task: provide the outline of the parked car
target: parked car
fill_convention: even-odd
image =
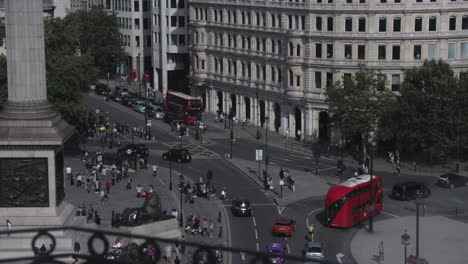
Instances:
[[[279,264],[283,264],[284,262],[284,258],[282,257],[285,253],[285,246],[279,243],[270,243],[267,248],[269,254],[273,255],[269,257],[269,263]]]
[[[145,108],[144,102],[140,101],[134,101],[132,107],[134,111],[141,113],[145,113],[145,112],[146,106]]]
[[[141,144],[127,144],[127,145],[121,148],[119,148],[117,152],[119,156],[127,155],[134,156],[148,157],[149,155],[149,151],[147,147],[145,145]]]
[[[121,101],[122,105],[129,106],[127,107],[132,107],[133,105],[134,100],[135,102],[135,98],[130,95],[126,95],[121,98],[122,99]]]
[[[129,94],[129,92],[128,88],[126,88],[121,86],[117,86],[114,88],[115,89],[113,90],[118,92],[120,96],[124,96]]]
[[[113,93],[109,95],[109,99],[110,99],[115,102],[121,102],[122,100],[122,98],[119,92],[114,90],[114,92]]]
[[[289,219],[281,218],[277,220],[274,226],[272,231],[273,235],[282,235],[291,236],[294,231],[295,231],[296,224],[295,220],[291,219]]]
[[[430,196],[431,192],[429,188],[423,183],[419,182],[403,182],[394,185],[390,197],[400,200],[413,200],[417,198],[418,196],[422,198],[426,198]]]
[[[164,119],[165,114],[161,108],[156,108],[154,111],[154,118],[160,120]]]
[[[324,251],[324,246],[322,243],[316,242],[308,242],[306,245],[305,254],[305,258],[309,259],[324,260],[325,256]]]
[[[441,187],[447,188],[451,188],[452,189],[457,187],[468,186],[468,178],[460,175],[449,173],[441,175],[440,175],[438,180],[436,184]]]
[[[234,200],[232,203],[231,210],[234,216],[251,216],[252,212],[252,211],[249,200],[243,199],[241,200]]]
[[[170,160],[180,162],[178,163],[184,162],[188,162],[192,159],[190,154],[188,150],[184,148],[180,148],[182,149],[171,149],[167,152],[163,153],[162,158],[165,160]]]
[[[95,93],[98,95],[106,96],[110,94],[111,90],[109,89],[108,89],[107,85],[99,83],[97,83],[95,89]]]

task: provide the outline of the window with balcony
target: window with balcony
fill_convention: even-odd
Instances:
[[[386,58],[386,45],[379,45],[378,48],[378,59],[381,60],[385,60]]]
[[[401,32],[401,18],[397,17],[393,19],[393,32]]]
[[[386,32],[387,30],[387,19],[385,17],[381,17],[379,20],[379,32]]]
[[[449,30],[456,30],[456,18],[455,16],[451,16],[449,19]]]
[[[435,17],[431,17],[429,20],[429,31],[436,31],[437,29],[437,18]]]
[[[468,16],[466,15],[462,17],[462,30],[468,30]]]
[[[362,17],[360,17],[358,21],[358,31],[361,32],[365,32],[366,30],[366,18]]]
[[[436,45],[434,44],[429,44],[428,47],[428,59],[434,59],[436,56]]]
[[[392,60],[400,60],[400,45],[393,45],[392,48]]]
[[[344,51],[345,59],[352,59],[352,45],[350,44],[346,44],[344,47]]]
[[[421,45],[414,45],[414,58],[415,60],[419,60],[421,59],[422,47]]]
[[[321,31],[322,29],[322,18],[320,17],[316,17],[316,29],[317,31]]]
[[[347,17],[345,20],[345,30],[346,32],[350,32],[352,31],[352,27],[353,19],[351,17]]]
[[[393,74],[392,77],[392,82],[391,87],[392,91],[399,91],[400,89],[401,82],[400,77],[401,76],[397,74]]]
[[[365,49],[365,45],[358,45],[358,59],[363,60],[365,59],[365,53],[366,53]]]
[[[327,44],[327,58],[333,58],[333,44]]]
[[[322,58],[322,44],[320,43],[316,43],[315,46],[315,52],[316,58]]]
[[[423,20],[422,17],[416,17],[415,20],[414,29],[417,33],[418,32],[422,31],[422,24]]]
[[[448,46],[448,58],[451,59],[455,59],[456,57],[456,44],[454,43],[449,43]]]
[[[334,25],[333,17],[327,17],[327,31],[333,31]]]

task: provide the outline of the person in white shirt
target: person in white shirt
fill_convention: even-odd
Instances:
[[[69,165],[68,167],[67,165],[66,170],[67,179],[70,179],[72,171],[72,169]]]

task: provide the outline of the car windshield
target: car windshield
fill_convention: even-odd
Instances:
[[[276,225],[283,226],[290,226],[290,222],[277,222]]]
[[[154,111],[158,112],[162,112],[162,109],[160,108],[158,108]]]
[[[308,252],[313,253],[321,253],[322,251],[320,247],[309,247],[308,250]]]

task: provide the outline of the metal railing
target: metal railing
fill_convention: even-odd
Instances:
[[[189,262],[182,263],[205,264],[214,264],[227,263],[226,261],[220,262],[216,257],[215,250],[222,251],[224,256],[234,253],[241,254],[245,256],[252,256],[250,261],[246,262],[251,264],[262,263],[272,263],[270,258],[282,258],[286,260],[294,260],[303,263],[311,262],[318,263],[329,263],[326,261],[318,259],[311,260],[300,256],[296,256],[288,254],[270,254],[267,252],[258,252],[254,250],[228,247],[221,245],[212,245],[200,243],[142,235],[114,231],[93,229],[74,226],[66,226],[62,227],[39,228],[29,229],[21,229],[6,231],[0,231],[0,236],[4,237],[5,235],[12,236],[23,233],[35,234],[31,241],[31,251],[35,255],[28,257],[17,257],[0,259],[0,263],[69,263],[71,258],[77,260],[81,263],[99,264],[106,263],[128,263],[135,264],[158,263],[163,257],[163,245],[169,244],[177,247],[192,248]],[[82,254],[68,253],[53,253],[57,247],[57,238],[53,235],[60,231],[72,231],[90,235],[86,244],[89,253]],[[129,239],[143,241],[138,247],[138,255],[130,259],[112,259],[108,258],[111,249],[112,249],[109,237],[116,237]],[[43,241],[44,238],[50,240],[50,247],[45,250],[40,251],[37,244],[39,240]],[[149,248],[154,248],[154,258],[145,257]],[[74,251],[71,244],[70,252]]]

